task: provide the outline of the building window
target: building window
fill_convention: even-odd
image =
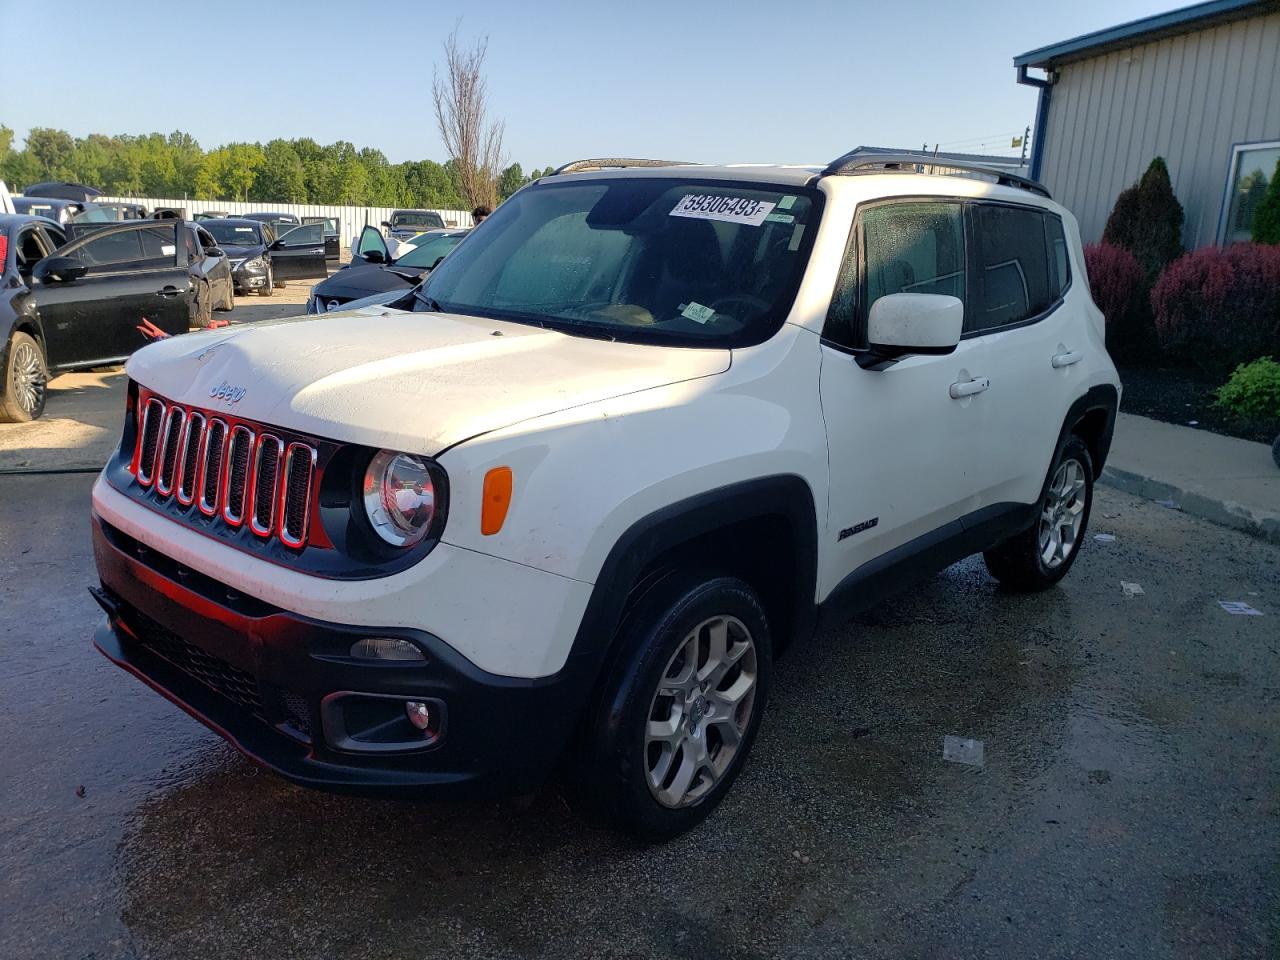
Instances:
[[[1220,238],[1222,245],[1251,240],[1254,214],[1277,171],[1277,164],[1280,160],[1280,141],[1236,145],[1233,150],[1226,201],[1226,216]]]

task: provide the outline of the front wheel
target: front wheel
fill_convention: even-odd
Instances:
[[[4,379],[4,392],[0,399],[0,422],[28,422],[39,418],[44,411],[47,390],[48,372],[44,354],[39,344],[28,334],[16,331],[10,340],[6,365],[2,372]]]
[[[1087,529],[1093,494],[1093,465],[1087,446],[1079,437],[1072,435],[1063,443],[1054,459],[1038,508],[1036,521],[1029,529],[983,554],[989,573],[1008,589],[1021,592],[1043,590],[1055,584],[1065,576],[1077,557]]]
[[[259,295],[265,297],[269,297],[273,295],[274,291],[274,276],[272,267],[268,265],[267,273],[264,285],[258,289]]]
[[[581,786],[616,826],[644,840],[659,841],[674,837],[704,820],[725,796],[744,765],[767,702],[772,656],[768,623],[761,603],[749,584],[732,577],[698,578],[674,573],[652,588],[627,616],[618,639],[626,653],[613,668],[588,726],[586,762],[580,774]]]

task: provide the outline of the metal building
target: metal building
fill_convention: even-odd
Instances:
[[[1014,58],[1019,82],[1040,87],[1030,172],[1078,217],[1084,242],[1098,241],[1120,190],[1137,181],[1155,156],[1165,157],[1176,194],[1185,211],[1184,244],[1189,248],[1249,239],[1253,210],[1275,173],[1280,156],[1280,0],[1212,0],[1027,52]]]

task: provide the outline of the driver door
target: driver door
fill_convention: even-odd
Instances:
[[[359,260],[375,263],[391,263],[391,258],[386,240],[378,229],[372,226],[366,225],[352,245],[352,257],[353,263]]]
[[[851,573],[875,561],[927,560],[931,550],[962,534],[962,518],[980,508],[982,441],[988,413],[984,395],[953,391],[953,385],[980,379],[985,374],[986,352],[981,339],[961,339],[955,351],[946,355],[910,354],[890,363],[864,367],[858,363],[858,351],[866,347],[866,323],[872,302],[884,295],[908,292],[955,295],[966,304],[966,248],[963,207],[961,202],[904,200],[870,205],[857,215],[821,347],[820,396],[828,437],[829,468],[828,545],[820,575],[826,594]]]
[[[45,335],[49,366],[62,367],[122,359],[150,340],[138,330],[144,319],[170,334],[186,332],[189,326],[191,293],[185,251],[176,232],[180,222],[161,223],[140,221],[125,228],[110,226],[75,240],[55,252],[56,256],[76,260],[87,269],[84,275],[74,280],[56,280],[43,269],[47,260],[35,266],[32,287]]]
[[[275,280],[293,280],[317,278],[325,278],[328,274],[324,246],[324,229],[321,223],[299,225],[281,234],[269,247]]]

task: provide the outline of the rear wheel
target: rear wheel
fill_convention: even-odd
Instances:
[[[678,835],[705,819],[724,797],[745,763],[767,702],[772,654],[768,623],[759,599],[747,583],[731,577],[699,578],[675,573],[651,589],[626,618],[619,641],[628,652],[611,671],[589,723],[586,761],[579,776],[585,792],[617,826],[643,839],[658,841]]]
[[[1093,495],[1093,466],[1087,446],[1078,436],[1070,435],[1061,446],[1053,462],[1038,508],[1037,521],[1028,530],[985,552],[984,559],[989,572],[1008,589],[1025,592],[1045,589],[1055,584],[1066,575],[1078,555],[1087,527]]]
[[[26,333],[15,332],[10,340],[6,365],[4,371],[4,393],[0,400],[0,420],[7,422],[27,422],[39,418],[44,410],[47,392],[48,372],[43,351],[38,343]]]

